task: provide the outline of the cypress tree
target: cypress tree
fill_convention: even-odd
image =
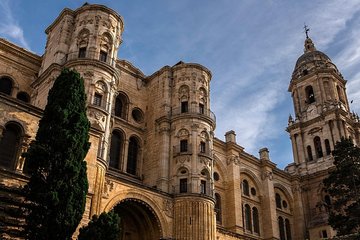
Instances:
[[[29,181],[25,188],[27,195],[27,199],[30,203],[29,213],[26,219],[28,240],[66,240],[71,238],[81,219],[85,208],[86,196],[88,189],[88,184],[86,172],[86,163],[84,159],[90,146],[88,133],[90,125],[86,115],[86,97],[84,87],[84,81],[75,70],[63,69],[49,92],[47,104],[42,118],[39,123],[38,131],[35,139],[30,145],[28,152],[24,154],[27,163],[26,168],[31,176]]]
[[[351,139],[342,138],[341,141],[336,143],[334,150],[332,153],[334,157],[334,162],[335,168],[330,173],[328,177],[323,181],[325,188],[331,197],[332,202],[329,208],[329,223],[336,231],[337,229],[339,235],[345,235],[360,230],[360,148],[354,145]]]
[[[115,240],[119,239],[119,237],[121,230],[119,226],[120,222],[120,220],[119,215],[112,211],[108,213],[103,212],[100,216],[94,215],[88,225],[80,229],[80,233],[78,237],[78,240]]]

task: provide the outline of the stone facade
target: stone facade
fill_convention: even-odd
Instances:
[[[236,142],[236,134],[232,131],[227,132],[223,142],[215,137],[216,118],[210,109],[210,90],[211,72],[200,64],[180,62],[173,66],[166,66],[147,77],[128,61],[117,59],[118,51],[124,26],[122,16],[105,6],[86,4],[76,10],[64,9],[51,25],[46,29],[47,41],[44,55],[40,57],[5,40],[0,38],[0,133],[1,138],[0,161],[0,186],[20,188],[29,179],[23,170],[25,160],[19,155],[27,149],[29,143],[36,135],[38,121],[46,104],[48,92],[63,66],[77,70],[84,77],[88,104],[88,117],[91,123],[90,138],[91,146],[86,158],[88,169],[89,189],[86,208],[83,219],[83,225],[95,214],[114,209],[122,216],[123,235],[118,239],[202,239],[206,240],[259,239],[317,239],[334,236],[334,232],[326,223],[326,208],[330,200],[321,183],[332,163],[329,153],[341,136],[352,137],[357,144],[359,140],[359,118],[350,112],[345,90],[346,82],[330,59],[322,52],[317,52],[310,38],[305,39],[305,53],[297,61],[289,88],[294,100],[295,118],[290,117],[287,130],[291,138],[295,161],[282,171],[270,160],[268,148],[260,149],[258,158],[247,153]]]

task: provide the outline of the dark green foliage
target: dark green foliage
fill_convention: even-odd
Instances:
[[[342,138],[341,141],[336,144],[333,152],[335,169],[331,171],[329,176],[324,181],[325,187],[332,199],[332,203],[329,209],[329,224],[338,231],[338,235],[343,235],[351,233],[355,231],[359,231],[360,225],[360,147],[354,146],[351,139],[346,139]]]
[[[86,115],[86,97],[84,89],[84,83],[79,73],[65,68],[56,80],[48,96],[48,102],[45,108],[43,116],[39,123],[39,128],[35,139],[30,145],[29,151],[25,155],[27,164],[25,167],[31,175],[30,180],[25,189],[27,193],[27,198],[32,204],[26,220],[28,239],[45,240],[61,240],[70,239],[81,219],[84,211],[88,186],[85,157],[90,146],[88,133],[90,125]]]
[[[80,233],[78,237],[78,240],[115,240],[119,239],[120,231],[121,233],[120,224],[120,219],[118,215],[114,212],[112,211],[108,213],[103,212],[100,216],[94,215],[92,219],[87,226],[84,227],[80,229]]]

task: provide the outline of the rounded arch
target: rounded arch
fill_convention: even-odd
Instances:
[[[213,157],[214,161],[214,165],[216,169],[217,169],[220,176],[220,182],[223,181],[228,181],[228,174],[225,174],[226,170],[226,165],[220,160],[216,154],[214,154]]]
[[[28,103],[30,102],[30,98],[29,94],[23,91],[22,91],[18,93],[16,97],[18,99],[24,102]]]
[[[113,43],[113,36],[108,32],[106,31],[102,33],[101,36],[101,44],[102,46],[100,47],[103,47],[103,45],[108,45],[110,51],[111,49],[111,47]]]
[[[262,186],[261,182],[260,182],[258,177],[250,170],[245,168],[240,168],[240,177],[243,174],[245,174],[255,185],[257,191],[258,191],[260,196],[263,196],[263,191],[261,187]]]
[[[287,188],[285,188],[282,184],[278,183],[274,183],[274,187],[275,191],[277,188],[280,192],[281,193],[286,197],[286,200],[288,200],[288,204],[290,205],[290,209],[292,209],[293,202],[293,198],[291,193],[289,192]]]
[[[129,98],[127,94],[121,91],[119,91],[115,99],[115,102],[114,107],[115,105],[114,112],[115,116],[125,119],[127,119],[129,103],[130,102]]]
[[[95,82],[95,86],[96,90],[101,91],[99,92],[104,93],[108,92],[109,87],[108,86],[106,82],[102,80],[98,80]]]
[[[190,134],[190,132],[185,128],[180,129],[177,133],[176,136],[181,138],[185,137],[185,138],[189,136]]]
[[[185,100],[189,99],[190,89],[188,85],[181,85],[179,88],[179,92],[178,90],[179,95],[179,99],[181,100]]]
[[[14,79],[10,77],[5,75],[0,77],[0,93],[2,93],[11,96],[13,91],[13,89],[15,86],[16,85]]]
[[[79,47],[86,47],[88,45],[90,32],[87,28],[82,28],[84,29],[80,30],[77,38],[77,43]]]
[[[23,126],[19,123],[14,121],[10,121],[5,124],[5,126],[2,138],[0,140],[0,166],[10,170],[14,170],[16,167],[21,148],[21,143],[23,139],[24,134],[24,130]]]
[[[169,226],[168,221],[164,215],[164,206],[160,206],[155,202],[153,197],[148,196],[144,193],[140,193],[135,191],[136,190],[124,190],[126,191],[121,191],[115,196],[111,199],[109,201],[105,206],[104,209],[105,212],[108,212],[113,209],[119,204],[124,201],[126,201],[126,199],[131,200],[139,201],[141,203],[145,203],[148,208],[151,209],[152,212],[156,218],[158,222],[161,232],[161,237],[166,237],[171,235],[171,228],[166,226]],[[172,200],[163,200],[164,204],[170,202],[169,206],[172,206],[171,201]]]

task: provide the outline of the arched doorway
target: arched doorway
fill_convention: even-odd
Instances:
[[[129,198],[123,200],[114,207],[114,211],[121,217],[121,222],[122,236],[118,239],[123,240],[157,240],[161,239],[162,233],[159,220],[156,215],[152,208],[146,203],[140,200],[136,199]]]

